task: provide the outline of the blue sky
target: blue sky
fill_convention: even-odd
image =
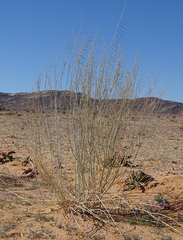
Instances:
[[[44,72],[48,62],[49,55],[55,40],[55,46],[51,61],[54,63],[54,59],[58,56],[61,63],[66,37],[74,31],[77,36],[80,26],[80,19],[82,19],[82,28],[86,36],[92,28],[95,33],[96,28],[107,43],[109,43],[113,35],[121,15],[125,2],[124,0],[37,0],[0,0],[0,87],[0,92],[14,93],[31,91],[35,83],[36,75],[40,72]],[[123,45],[126,63],[127,66],[133,66],[136,52],[141,54],[142,59],[140,64],[141,68],[145,68],[144,77],[153,64],[152,78],[156,72],[160,82],[163,81],[163,88],[167,85],[169,81],[173,82],[167,93],[170,94],[166,98],[173,101],[183,102],[183,13],[182,15],[183,4],[183,0],[126,0],[126,6],[123,18],[123,25],[126,30],[123,36]],[[58,69],[61,70],[62,64],[58,65]]]

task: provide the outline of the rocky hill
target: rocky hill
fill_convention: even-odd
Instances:
[[[65,110],[69,108],[71,98],[76,99],[78,104],[80,104],[80,100],[82,96],[82,93],[72,93],[72,95],[70,91],[55,91],[49,90],[51,91],[46,91],[31,93],[18,93],[14,94],[8,93],[4,93],[0,92],[0,110],[14,110],[18,111],[35,109],[39,105],[45,106],[45,108],[52,110],[56,106],[58,110]],[[140,98],[133,100],[128,100],[128,103],[133,104],[134,108],[140,111],[143,109],[144,104],[148,99],[147,107],[150,107],[154,102],[156,106],[155,111],[156,114],[183,115],[183,103],[175,102],[152,97],[150,98]],[[123,100],[121,99],[117,101],[117,102],[116,107],[122,104]],[[55,106],[55,96],[57,100]],[[109,100],[110,101],[115,101],[117,100]]]

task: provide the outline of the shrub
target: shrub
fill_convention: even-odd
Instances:
[[[37,90],[35,93],[36,104],[37,108],[35,118],[31,120],[34,126],[31,130],[31,135],[34,157],[39,168],[40,174],[51,189],[51,193],[56,195],[59,202],[64,207],[66,212],[81,214],[85,213],[101,221],[102,217],[111,220],[110,210],[107,206],[107,202],[115,198],[121,198],[122,192],[113,193],[113,195],[109,195],[112,188],[120,176],[124,165],[129,155],[134,152],[134,148],[141,135],[146,117],[145,116],[150,115],[155,106],[154,101],[149,105],[147,101],[153,90],[153,88],[156,83],[156,78],[152,83],[146,93],[147,100],[142,104],[139,115],[136,100],[139,96],[148,78],[144,81],[138,77],[139,62],[137,58],[131,70],[125,67],[122,47],[115,34],[109,47],[103,46],[99,54],[99,48],[97,34],[93,42],[89,37],[85,39],[81,37],[78,41],[73,36],[73,47],[71,45],[69,54],[70,58],[67,68],[67,84],[70,90],[67,94],[68,105],[67,106],[67,125],[63,122],[62,115],[58,110],[61,103],[58,99],[64,100],[58,96],[58,90],[64,90],[60,88],[66,67],[66,62],[62,63],[64,67],[60,77],[53,80],[53,86],[51,86],[51,71],[48,65],[44,86],[49,86],[50,94],[49,107],[47,100],[40,90],[40,77],[38,77]],[[63,155],[64,131],[67,131],[67,141],[73,157],[73,162]],[[68,166],[73,168],[74,173],[71,180],[66,170]],[[54,110],[49,118],[47,110],[54,102]],[[109,164],[107,168],[105,163],[109,163],[110,159],[115,159],[115,164]],[[141,122],[140,126],[136,124],[137,115]],[[133,123],[130,121],[133,117]],[[120,163],[123,158],[123,164]]]

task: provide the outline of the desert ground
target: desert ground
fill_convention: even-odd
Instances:
[[[65,213],[63,208],[59,204],[54,197],[51,197],[50,191],[40,174],[32,177],[28,177],[28,169],[32,167],[30,163],[23,166],[23,162],[27,157],[32,155],[30,135],[30,119],[35,113],[28,114],[26,111],[0,111],[0,151],[1,155],[0,170],[0,239],[105,239],[138,239],[147,240],[168,239],[179,240],[183,238],[183,145],[183,116],[165,115],[155,115],[148,118],[146,122],[146,128],[144,129],[140,149],[136,156],[136,145],[132,154],[130,166],[121,167],[121,179],[114,183],[113,190],[120,191],[124,188],[125,181],[133,172],[142,171],[150,176],[154,179],[146,185],[144,189],[140,189],[137,187],[123,191],[123,196],[124,202],[120,203],[124,209],[126,205],[126,214],[118,216],[117,211],[113,222],[106,224],[101,223],[86,215],[76,214],[73,219],[69,214]],[[162,212],[162,220],[164,215],[167,216],[165,224],[161,223],[161,216],[158,220],[148,215],[141,220],[138,219],[138,211],[133,214],[128,212],[128,206],[137,203],[149,212],[149,206],[157,206]],[[63,135],[63,157],[64,161],[72,162],[73,157],[72,153],[69,149],[69,144],[66,131]],[[68,164],[65,170],[71,181],[74,176],[72,167]],[[16,152],[9,154],[12,156],[11,161],[4,161],[3,153],[7,154],[12,151]],[[63,116],[63,123],[67,121]]]

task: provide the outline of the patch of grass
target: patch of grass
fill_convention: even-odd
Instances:
[[[138,236],[140,235],[136,234],[135,234],[131,236],[125,235],[123,236],[125,240],[139,240],[142,238]]]
[[[35,217],[37,221],[42,221],[47,222],[54,221],[56,220],[52,217],[45,217],[47,216],[43,214],[39,214],[36,216]]]
[[[31,199],[35,198],[31,195],[27,196],[27,198]]]
[[[4,225],[1,226],[5,233],[6,232],[7,232],[15,228],[16,227],[16,223],[12,222],[11,223]]]
[[[163,234],[163,230],[156,230],[155,229],[154,234],[161,235]]]
[[[141,213],[139,210],[135,215],[129,218],[128,218],[127,222],[132,225],[136,225],[149,226],[154,226],[160,228],[162,228],[164,226],[161,222],[157,220],[151,215],[147,213]]]
[[[26,201],[27,202],[22,203],[22,205],[27,206],[31,206],[32,204],[31,203]]]

